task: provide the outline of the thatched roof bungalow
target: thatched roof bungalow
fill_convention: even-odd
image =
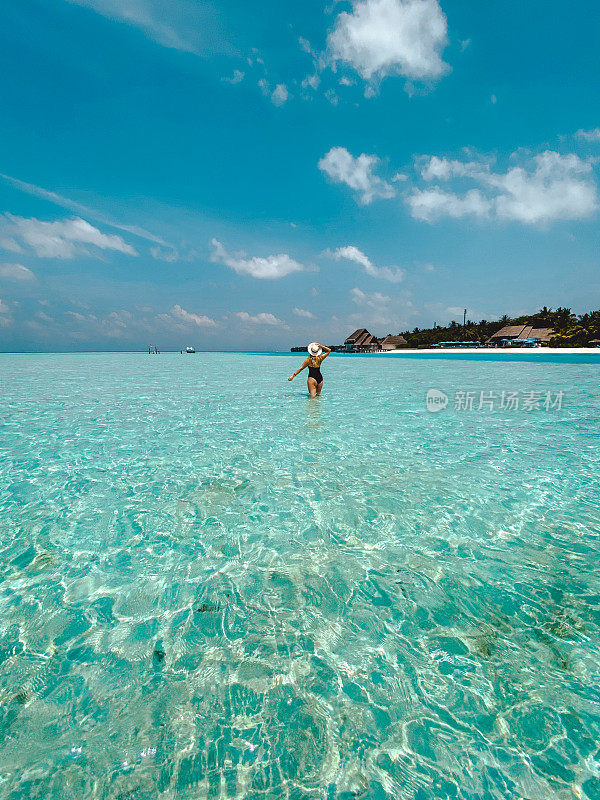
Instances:
[[[529,340],[535,340],[541,344],[548,344],[555,333],[554,329],[550,328],[537,328],[529,322],[524,324],[508,325],[501,328],[488,339],[487,343],[496,346],[518,341]]]
[[[351,352],[372,352],[380,349],[380,340],[368,332],[368,330],[363,328],[364,329],[358,329],[347,338],[344,343],[345,350]]]
[[[398,349],[409,346],[406,340],[401,334],[395,335],[388,334],[381,342],[381,349],[385,351],[389,351]]]

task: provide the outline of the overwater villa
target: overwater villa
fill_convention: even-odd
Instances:
[[[348,352],[374,352],[381,349],[381,341],[376,337],[370,334],[368,330],[364,329],[358,329],[347,338],[344,343],[344,349]]]
[[[362,328],[355,331],[349,336],[345,340],[343,345],[332,345],[331,349],[335,352],[369,353],[373,352],[390,351],[408,347],[408,341],[400,334],[395,335],[389,334],[383,338],[379,338],[373,335],[366,329]],[[291,352],[305,352],[306,346],[296,346],[291,348]]]

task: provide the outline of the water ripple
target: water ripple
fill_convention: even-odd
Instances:
[[[448,798],[594,799],[600,796],[600,651],[598,367],[588,364],[443,362],[330,358],[324,395],[313,402],[287,383],[289,358],[254,355],[105,355],[0,357],[3,377],[0,478],[0,800],[193,798],[366,800]],[[567,400],[561,412],[427,414],[423,397],[432,385],[450,392],[474,389],[564,390]]]

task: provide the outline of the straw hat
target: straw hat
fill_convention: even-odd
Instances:
[[[318,343],[313,342],[308,345],[307,349],[310,356],[316,357],[322,354],[322,350]]]

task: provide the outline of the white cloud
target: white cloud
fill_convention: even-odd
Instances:
[[[5,236],[0,239],[0,249],[8,252],[19,253],[23,253],[23,248],[19,244],[13,237]],[[0,232],[1,230],[1,224],[0,226]]]
[[[391,298],[380,293],[366,293],[356,287],[350,291],[351,298],[353,302],[359,305],[366,305],[375,308],[385,305],[391,301]]]
[[[93,339],[97,337],[113,339],[121,339],[139,342],[140,336],[148,336],[156,334],[156,321],[151,321],[147,318],[138,316],[122,308],[121,310],[109,312],[104,316],[98,316],[94,314],[68,311],[64,314],[71,318],[71,324],[65,333],[72,338],[84,341]],[[56,322],[49,317],[38,312],[37,317],[47,322]]]
[[[594,128],[596,129],[585,130],[581,129],[576,132],[575,136],[584,140],[588,142],[600,142],[600,128]]]
[[[376,198],[388,199],[395,196],[395,188],[373,173],[381,161],[374,155],[362,154],[355,158],[344,147],[333,147],[318,163],[319,169],[328,175],[333,181],[346,184],[352,189],[359,193],[359,202],[365,205],[369,204]]]
[[[0,298],[0,314],[6,314],[10,312],[9,306]]]
[[[168,250],[164,250],[159,247],[153,247],[149,249],[152,256],[155,260],[159,260],[164,261],[168,263],[173,263],[179,260],[179,253],[176,249]]]
[[[0,231],[8,235],[9,239],[27,247],[39,257],[70,259],[79,254],[91,254],[88,247],[119,252],[129,255],[138,256],[137,251],[116,234],[105,234],[81,218],[75,218],[49,222],[31,218],[25,218],[8,214],[0,215]]]
[[[583,219],[592,215],[598,208],[597,188],[592,173],[592,164],[573,154],[562,155],[551,150],[537,155],[524,165],[510,167],[506,172],[494,172],[487,162],[449,160],[433,156],[421,166],[421,176],[428,181],[448,181],[459,178],[473,181],[481,187],[462,194],[446,191],[437,186],[431,189],[415,189],[406,200],[415,218],[430,222],[441,217],[491,217],[528,224],[544,224],[559,220]]]
[[[94,315],[84,315],[79,312],[67,311],[64,313],[68,315],[74,319],[79,322],[87,322],[89,321],[96,322],[98,318]]]
[[[232,77],[226,77],[222,78],[222,81],[233,85],[238,84],[244,80],[245,74],[244,72],[237,69],[235,69]]]
[[[416,311],[408,293],[403,293],[392,298],[380,293],[367,293],[356,287],[350,291],[351,300],[356,306],[356,312],[349,315],[346,320],[347,324],[357,327],[367,327],[373,334],[382,335],[409,327],[409,321],[414,318]]]
[[[69,0],[70,3],[86,7],[108,18],[129,24],[140,29],[152,40],[165,47],[200,55],[223,51],[224,47],[218,34],[218,20],[215,9],[211,4],[197,0],[110,0]]]
[[[271,255],[266,257],[259,257],[245,258],[229,254],[217,239],[210,240],[215,252],[211,253],[211,261],[224,264],[239,274],[246,274],[258,279],[278,279],[295,272],[305,270],[304,266],[286,254]]]
[[[204,335],[209,335],[219,329],[219,324],[214,320],[206,316],[193,313],[186,310],[179,305],[175,305],[167,313],[153,314],[153,309],[149,307],[136,307],[135,311],[120,309],[101,315],[78,311],[66,311],[65,315],[70,321],[66,334],[78,339],[89,340],[97,337],[135,341],[139,347],[140,341],[160,341],[160,337],[170,334],[187,335],[193,330],[202,329]],[[53,319],[38,311],[37,318],[46,322],[53,322]]]
[[[20,264],[16,263],[0,263],[0,278],[18,281],[31,281],[35,280],[35,276],[32,271]]]
[[[262,312],[255,315],[251,315],[247,312],[243,311],[241,312],[236,312],[235,316],[246,323],[253,324],[287,327],[284,322],[272,314],[266,312]]]
[[[62,208],[70,211],[78,215],[92,219],[102,224],[125,232],[154,243],[175,250],[173,246],[154,234],[136,225],[128,225],[116,222],[108,217],[103,213],[56,193],[5,174],[0,173],[0,178],[18,190],[27,194],[44,199]],[[12,249],[8,246],[3,249]],[[19,252],[19,248],[14,251]]]
[[[366,80],[399,74],[411,80],[428,80],[440,77],[449,69],[440,56],[447,43],[447,22],[437,0],[355,0],[352,5],[352,13],[341,12],[328,36],[328,51],[333,62],[342,62],[351,66]]]
[[[510,168],[505,175],[491,175],[487,182],[501,191],[496,200],[496,210],[499,217],[522,222],[528,224],[545,223],[555,220],[584,219],[594,213],[598,206],[597,190],[593,179],[589,177],[592,170],[591,164],[572,154],[563,156],[556,152],[547,151],[534,158],[535,168],[529,173],[521,167]]]
[[[345,259],[353,262],[361,266],[367,274],[373,277],[383,279],[393,283],[398,283],[405,279],[405,273],[402,269],[395,267],[377,267],[371,261],[362,251],[353,245],[339,247],[332,251],[326,251],[328,255],[337,260]]]
[[[307,318],[314,319],[315,315],[311,312],[307,310],[296,307],[294,307],[293,312],[295,315],[303,318]]]
[[[274,90],[272,91],[269,83],[265,78],[261,78],[258,82],[258,85],[264,95],[269,98],[274,105],[281,106],[286,102],[289,96],[288,90],[285,84],[277,84]]]
[[[275,88],[271,95],[271,99],[274,105],[281,106],[287,101],[288,97],[288,92],[287,87],[283,84],[278,84]]]
[[[302,88],[306,88],[310,86],[313,90],[317,90],[320,84],[321,80],[320,76],[316,73],[312,75],[308,75],[303,79],[302,84]]]
[[[201,327],[216,327],[217,323],[210,317],[193,313],[187,311],[177,304],[171,308],[171,313],[175,319],[184,323],[192,324]]]
[[[458,160],[453,160],[442,157],[432,156],[433,157],[423,159],[420,168],[421,175],[426,181],[439,180],[448,180],[455,177],[470,177],[479,178],[489,168],[484,163],[475,161],[465,162]]]
[[[416,190],[407,199],[413,218],[421,220],[431,222],[442,217],[460,218],[466,216],[485,217],[489,215],[492,204],[477,190],[471,190],[462,196],[454,193],[444,191],[437,187],[433,189]]]
[[[62,336],[84,341],[111,339],[132,342],[136,348],[148,342],[162,342],[171,346],[175,343],[179,346],[182,340],[178,337],[190,335],[201,328],[203,337],[213,335],[220,329],[219,324],[207,317],[192,313],[177,305],[168,312],[156,314],[153,308],[146,306],[142,307],[136,306],[133,310],[119,309],[104,313],[91,313],[85,309],[66,311],[58,317],[53,317],[42,311],[36,312],[31,323],[38,332],[48,334],[52,325],[54,338],[58,332]],[[174,341],[173,333],[177,337]]]

